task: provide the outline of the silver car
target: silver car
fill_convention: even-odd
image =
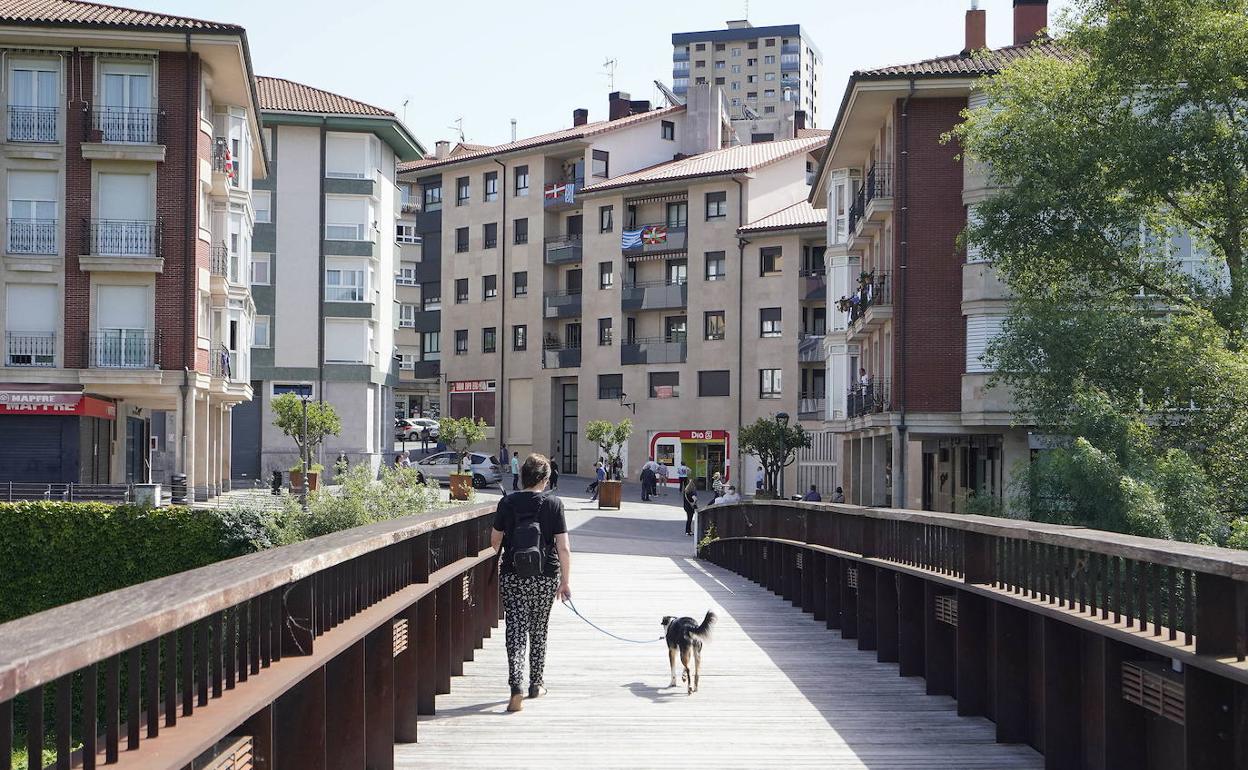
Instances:
[[[436,442],[440,432],[440,427],[438,421],[427,418],[405,418],[396,421],[396,440],[404,441],[419,441],[424,430],[429,430],[431,440]]]
[[[471,451],[465,459],[465,466],[470,464],[474,487],[479,488],[500,484],[502,480],[501,469],[495,457]],[[426,479],[434,480],[440,483],[449,484],[450,474],[456,471],[457,454],[453,452],[440,452],[419,460],[414,465]]]

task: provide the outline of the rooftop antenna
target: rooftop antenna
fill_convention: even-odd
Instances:
[[[609,82],[609,90],[614,91],[615,89],[615,71],[618,64],[618,60],[614,58],[609,58],[604,61],[603,67],[608,78]]]
[[[406,120],[406,111],[408,104],[410,100],[409,99],[405,99],[402,104],[402,120],[405,124]]]
[[[670,106],[677,106],[684,105],[685,101],[659,80],[655,80],[654,84],[666,100]]]
[[[456,131],[458,135],[460,144],[465,141],[465,137],[463,129],[463,119],[461,115],[455,120],[453,125],[448,127]]]
[[[744,0],[744,19],[748,21],[749,17],[749,0]]]

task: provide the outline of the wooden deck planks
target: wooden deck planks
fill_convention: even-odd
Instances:
[[[602,635],[558,605],[552,615],[546,678],[549,696],[527,703],[520,714],[506,714],[507,684],[503,633],[495,633],[452,685],[452,694],[437,696],[437,715],[420,719],[420,743],[396,746],[397,768],[657,767],[695,762],[704,767],[939,768],[1039,768],[1043,759],[1028,746],[995,744],[995,727],[985,719],[958,717],[952,698],[925,696],[921,678],[899,678],[895,664],[883,664],[779,598],[741,577],[686,556],[692,545],[667,521],[655,521],[655,530],[675,534],[664,547],[648,536],[635,551],[670,555],[629,555],[627,536],[612,536],[612,519],[595,515],[586,525],[613,553],[576,553],[573,590],[580,612],[619,635],[643,639],[661,636],[660,618],[667,613],[699,617],[710,608],[721,617],[715,637],[706,648],[701,690],[689,697],[682,687],[670,688],[664,644],[627,645]],[[675,515],[656,508],[644,514],[661,519]],[[637,519],[627,519],[619,534],[637,529]]]

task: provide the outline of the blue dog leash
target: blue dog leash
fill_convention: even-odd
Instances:
[[[578,617],[595,629],[606,635],[623,642],[638,644],[643,644],[663,641],[665,637],[661,636],[659,638],[650,640],[635,640],[622,637],[612,633],[602,628],[583,616],[576,608],[570,597],[562,602],[566,606]]]

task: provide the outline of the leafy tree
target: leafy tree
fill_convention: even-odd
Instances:
[[[310,401],[307,405],[307,453],[303,441],[303,405],[301,400],[295,393],[284,393],[272,398],[270,404],[275,416],[273,422],[275,426],[294,441],[301,458],[306,456],[314,458],[319,454],[319,448],[327,436],[340,434],[342,427],[340,418],[330,403],[319,401]]]
[[[456,453],[458,458],[457,465],[460,473],[464,472],[464,460],[470,447],[484,440],[486,436],[487,425],[483,419],[474,420],[470,417],[455,418],[451,417],[442,417],[439,422],[439,438]]]
[[[784,468],[795,462],[797,450],[811,446],[811,436],[800,424],[794,423],[784,426],[775,420],[768,418],[760,418],[752,424],[744,427],[740,431],[739,446],[741,450],[757,457],[764,470],[764,482],[766,490],[774,495],[777,491],[780,476]]]
[[[615,471],[616,465],[621,456],[624,447],[633,430],[632,420],[626,418],[617,424],[604,420],[593,420],[587,423],[585,429],[585,435],[588,440],[594,443],[601,449],[607,460],[607,470],[608,478],[616,478]]]

